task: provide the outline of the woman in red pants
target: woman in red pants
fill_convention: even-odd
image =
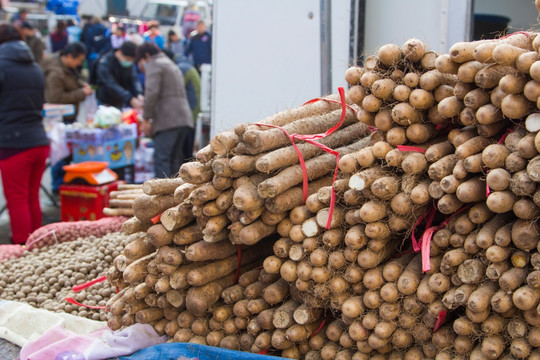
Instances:
[[[13,244],[23,244],[30,233],[41,226],[42,215],[39,200],[39,192],[41,180],[46,166],[46,160],[49,154],[49,142],[42,124],[42,112],[44,100],[44,75],[41,69],[34,60],[32,52],[22,39],[20,32],[10,24],[0,24],[0,169],[4,192],[10,217]]]

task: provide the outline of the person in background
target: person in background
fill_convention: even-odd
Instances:
[[[138,110],[142,109],[143,99],[141,86],[138,80],[133,66],[137,47],[133,42],[125,41],[119,49],[108,53],[99,59],[95,75],[97,88],[96,94],[97,100],[106,105],[117,107],[119,109],[129,106]]]
[[[92,88],[81,80],[78,70],[84,61],[86,54],[86,48],[84,44],[80,42],[75,42],[67,45],[58,53],[53,53],[43,60],[42,67],[45,74],[45,99],[47,103],[64,104],[72,104],[76,107],[74,115],[64,118],[64,123],[72,123],[76,119],[79,105],[85,98],[93,93]],[[62,167],[69,164],[71,157],[58,161],[51,169],[52,191],[58,193],[60,185],[63,185],[63,178],[65,174]]]
[[[68,35],[66,29],[66,22],[58,20],[54,32],[52,32],[50,36],[51,44],[51,51],[56,52],[61,50],[67,45],[68,41]]]
[[[148,30],[144,33],[143,38],[144,42],[149,42],[153,43],[159,47],[157,48],[163,49],[165,46],[165,41],[164,37],[160,34],[159,27],[159,22],[158,22],[154,20],[148,22]]]
[[[195,123],[196,123],[200,109],[201,78],[196,68],[189,62],[187,58],[182,56],[176,59],[176,63],[183,73],[187,98],[192,112],[192,117]],[[186,138],[185,142],[184,151],[185,159],[191,159],[193,156],[193,152],[195,136],[195,127],[190,129],[190,131]]]
[[[14,15],[13,15],[10,21],[14,26],[19,28],[22,24],[23,23],[27,21],[28,10],[24,8],[22,8]]]
[[[113,24],[113,27],[110,42],[111,40],[111,48],[115,50],[119,48],[126,39],[126,30],[124,24],[120,23],[115,23],[117,24]]]
[[[144,41],[143,37],[134,29],[129,29],[126,35],[125,41],[130,41],[136,44],[137,46],[142,44]]]
[[[102,23],[99,18],[94,16],[90,21],[88,27],[86,27],[84,35],[82,38],[82,40],[86,46],[87,50],[87,54],[88,68],[91,69],[93,68],[93,64],[98,58],[98,57],[108,49],[110,41],[107,37],[108,29]]]
[[[197,10],[193,0],[190,1],[184,12],[181,22],[181,24],[183,31],[183,35],[186,40],[191,36],[191,34],[196,28],[197,23],[201,18],[200,14]]]
[[[42,123],[42,112],[44,101],[44,93],[45,83],[43,71],[35,61],[30,49],[22,39],[20,31],[10,24],[0,24],[0,171],[2,175],[3,188],[10,217],[12,236],[12,242],[16,244],[24,244],[29,234],[41,226],[42,217],[39,199],[39,193],[42,176],[46,167],[46,161],[49,155],[49,142]]]
[[[64,104],[71,104],[75,105],[75,114],[71,117],[64,119],[68,122],[73,122],[77,115],[78,105],[94,92],[92,88],[80,78],[80,75],[78,70],[85,60],[87,50],[84,44],[80,42],[75,42],[67,45],[58,53],[51,54],[43,61],[42,65],[45,75],[45,99],[47,103]]]
[[[25,22],[21,25],[20,29],[23,36],[24,40],[30,48],[36,62],[40,63],[44,57],[45,45],[41,39],[36,35],[36,31],[32,24],[28,23],[29,22]]]
[[[183,41],[174,30],[169,30],[168,34],[167,45],[166,47],[173,53],[175,57],[179,57],[183,56],[184,50],[184,43]]]
[[[81,24],[81,30],[80,40],[84,42],[87,32],[91,25],[92,16],[86,14],[82,14],[84,15],[81,15],[81,21],[80,26]]]
[[[177,173],[185,158],[183,150],[186,137],[193,126],[193,121],[184,86],[184,80],[181,71],[178,66],[163,53],[155,44],[145,43],[137,47],[136,63],[145,73],[146,80],[145,85],[145,97],[141,127],[145,135],[152,137],[154,144],[154,165],[156,177],[171,177]]]
[[[197,29],[188,41],[184,54],[186,57],[193,56],[194,64],[200,74],[200,66],[203,64],[211,64],[211,44],[212,46],[211,34],[207,30],[204,21],[200,20],[197,23]]]
[[[67,21],[67,26],[66,30],[68,34],[68,43],[80,42],[81,38],[82,29],[78,26],[77,25],[74,20],[71,19]]]

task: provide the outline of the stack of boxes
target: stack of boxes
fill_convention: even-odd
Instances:
[[[121,124],[105,129],[97,128],[86,128],[74,125],[68,126],[66,130],[67,141],[72,145],[73,161],[75,163],[87,161],[101,161],[108,162],[110,168],[118,174],[120,179],[126,180],[127,183],[132,183],[134,179],[134,170],[137,130],[136,124]]]
[[[66,139],[72,149],[73,163],[78,163],[92,161],[104,162],[108,163],[108,168],[115,172],[121,180],[110,182],[94,184],[88,184],[81,182],[66,184],[60,187],[61,221],[95,220],[104,217],[103,208],[108,206],[110,192],[115,191],[120,183],[134,183],[134,171],[137,130],[137,124],[120,124],[105,128],[89,128],[76,123],[66,126]]]

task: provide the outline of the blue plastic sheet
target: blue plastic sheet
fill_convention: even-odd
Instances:
[[[165,343],[143,349],[129,356],[125,356],[118,358],[121,360],[153,360],[157,359],[164,360],[236,360],[240,359],[251,360],[255,360],[284,359],[284,358],[230,350],[226,349],[197,344],[187,343]]]

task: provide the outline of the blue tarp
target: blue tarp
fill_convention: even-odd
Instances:
[[[266,360],[285,359],[283,358],[237,351],[197,344],[187,343],[166,343],[158,345],[152,346],[141,350],[129,356],[119,357],[120,360],[205,360],[235,360],[239,359],[252,360]]]

